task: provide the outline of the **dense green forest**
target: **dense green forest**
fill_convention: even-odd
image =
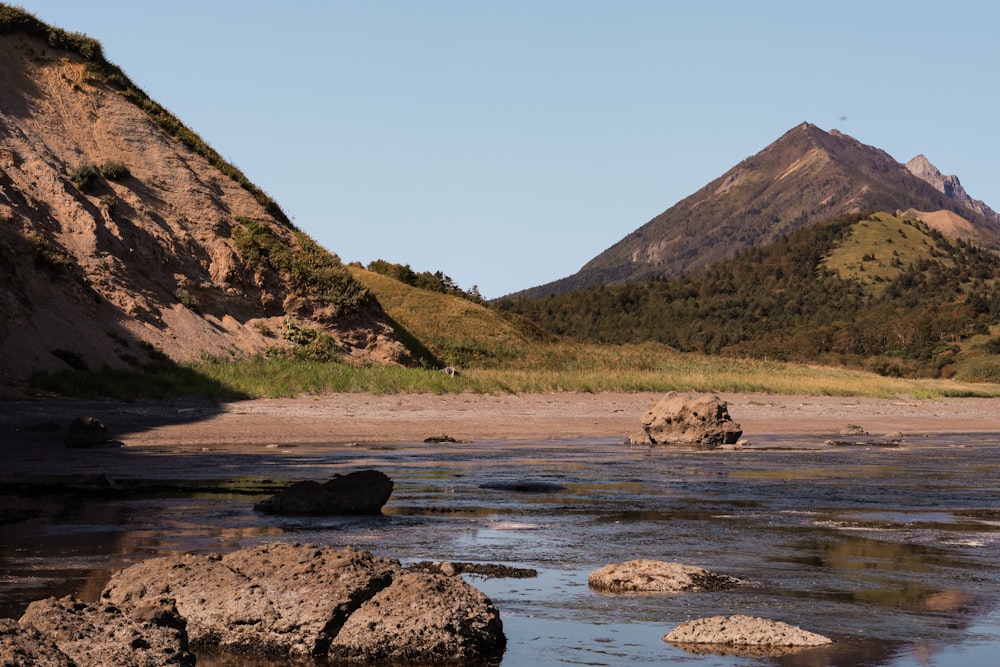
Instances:
[[[973,339],[990,352],[1000,351],[1000,339],[989,338],[990,327],[1000,322],[1000,297],[995,289],[1000,275],[1000,259],[994,253],[947,238],[918,221],[904,220],[885,214],[852,214],[804,227],[767,246],[749,249],[730,259],[676,279],[656,278],[630,284],[606,285],[540,299],[502,300],[495,307],[526,316],[550,333],[595,342],[615,343],[662,342],[682,351],[864,367],[888,375],[947,376],[964,346]]]

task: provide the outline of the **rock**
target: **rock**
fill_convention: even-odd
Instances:
[[[593,571],[588,578],[588,585],[595,590],[612,593],[624,593],[635,592],[658,593],[711,591],[727,590],[744,585],[750,585],[748,581],[727,575],[716,573],[694,566],[648,559],[637,559],[620,563],[610,564]]]
[[[782,622],[761,618],[742,615],[718,616],[696,619],[683,623],[664,636],[663,641],[680,646],[692,644],[724,648],[745,647],[749,649],[762,648],[777,649],[797,647],[813,647],[831,644],[832,640],[826,637]],[[761,653],[751,651],[755,656]],[[724,651],[730,655],[734,651]]]
[[[13,619],[0,619],[0,665],[15,667],[77,667],[71,658],[61,651],[50,637],[46,636],[30,625],[22,625]]]
[[[374,557],[368,552],[351,549],[336,550],[297,544],[274,544],[245,549],[223,557],[192,554],[147,560],[113,575],[103,594],[104,598],[123,607],[145,604],[147,599],[170,594],[176,601],[177,608],[188,624],[188,632],[192,645],[217,646],[236,651],[285,655],[321,655],[349,615],[403,572],[397,561]]]
[[[332,660],[364,661],[373,664],[404,662],[438,662],[467,663],[498,657],[505,649],[506,641],[499,612],[485,595],[461,579],[440,574],[408,573],[400,577],[351,615],[331,644],[329,654]]]
[[[322,484],[314,481],[300,482],[256,504],[254,509],[269,514],[295,516],[364,515],[379,514],[391,495],[393,488],[393,481],[383,473],[373,470],[363,470],[336,477]]]
[[[452,437],[446,434],[443,434],[438,436],[432,436],[425,438],[423,442],[429,444],[433,444],[454,443],[458,443],[459,441]]]
[[[846,436],[867,436],[868,434],[866,430],[862,426],[853,424],[847,424],[839,433],[839,435]]]
[[[225,556],[190,555],[151,559],[113,575],[101,598],[127,610],[169,594],[176,602],[176,607],[185,620],[192,646],[280,656],[326,656],[355,660],[385,656],[425,663],[444,659],[489,656],[502,652],[506,642],[497,610],[487,597],[459,577],[406,572],[396,560],[376,557],[364,551],[293,544],[273,544],[244,549]]]
[[[150,599],[148,603],[124,612],[112,604],[91,605],[71,597],[53,598],[32,602],[20,620],[21,626],[30,626],[49,639],[78,667],[103,667],[107,665],[154,667],[194,667],[196,657],[190,652],[185,625],[172,601],[167,599]]]
[[[74,419],[71,423],[64,441],[65,447],[78,448],[94,447],[104,445],[108,440],[108,431],[107,426],[93,416],[84,416]]]
[[[507,491],[521,493],[554,493],[565,491],[566,487],[559,484],[541,481],[526,480],[514,482],[502,482],[486,483],[479,486],[482,489]]]
[[[406,569],[411,572],[440,573],[449,576],[455,576],[461,574],[467,574],[489,578],[531,578],[539,576],[537,570],[530,568],[521,568],[503,564],[487,563],[454,562],[448,561],[438,562],[422,561],[408,565]]]
[[[742,434],[741,427],[730,418],[727,403],[715,395],[670,392],[643,415],[642,421],[643,432],[628,439],[631,444],[655,444],[689,446],[710,448],[736,444]]]

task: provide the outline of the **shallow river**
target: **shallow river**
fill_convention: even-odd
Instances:
[[[258,515],[251,509],[258,496],[207,494],[120,500],[22,500],[25,509],[46,509],[42,517],[0,525],[0,616],[18,617],[29,600],[68,593],[95,600],[111,571],[150,556],[189,551],[228,551],[263,541],[292,540],[337,546],[354,545],[403,561],[442,560],[506,564],[537,569],[540,576],[529,579],[468,579],[500,608],[509,644],[502,665],[631,665],[635,664],[750,665],[996,665],[1000,643],[1000,435],[914,437],[900,446],[829,446],[805,436],[758,436],[752,449],[698,452],[621,445],[604,439],[431,445],[411,443],[376,446],[282,446],[256,452],[110,449],[94,451],[84,472],[108,472],[112,477],[317,480],[363,468],[379,468],[395,480],[395,490],[381,517],[296,519]],[[660,639],[684,619],[735,613],[773,618],[836,638],[832,647],[769,658],[692,654]],[[759,585],[730,592],[609,597],[588,589],[588,573],[604,564],[636,558],[676,561],[751,580]],[[552,485],[546,493],[489,489],[526,482]],[[202,656],[198,665],[247,664]]]

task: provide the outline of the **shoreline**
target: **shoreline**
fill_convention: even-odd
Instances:
[[[662,393],[594,393],[566,392],[538,394],[386,394],[350,393],[213,403],[208,401],[23,401],[0,403],[0,432],[3,436],[3,449],[59,439],[74,418],[87,415],[97,417],[109,427],[109,436],[129,447],[191,447],[279,445],[283,444],[411,442],[444,435],[463,441],[502,441],[531,439],[624,438],[640,431],[642,415],[662,397]],[[859,425],[874,437],[896,432],[908,435],[973,432],[1000,432],[1000,398],[890,399],[847,397],[718,393],[729,404],[729,413],[751,443],[756,434],[838,435],[846,425]]]

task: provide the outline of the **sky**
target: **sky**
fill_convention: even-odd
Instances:
[[[106,57],[280,204],[297,226],[346,262],[381,259],[444,275],[490,299],[566,277],[625,236],[804,121],[853,136],[904,163],[921,152],[945,174],[957,174],[969,194],[1000,210],[1000,39],[1000,4],[981,0],[925,1],[511,0],[489,2],[470,0],[176,0],[152,3],[123,0],[16,0],[12,2],[52,25],[100,40]]]

